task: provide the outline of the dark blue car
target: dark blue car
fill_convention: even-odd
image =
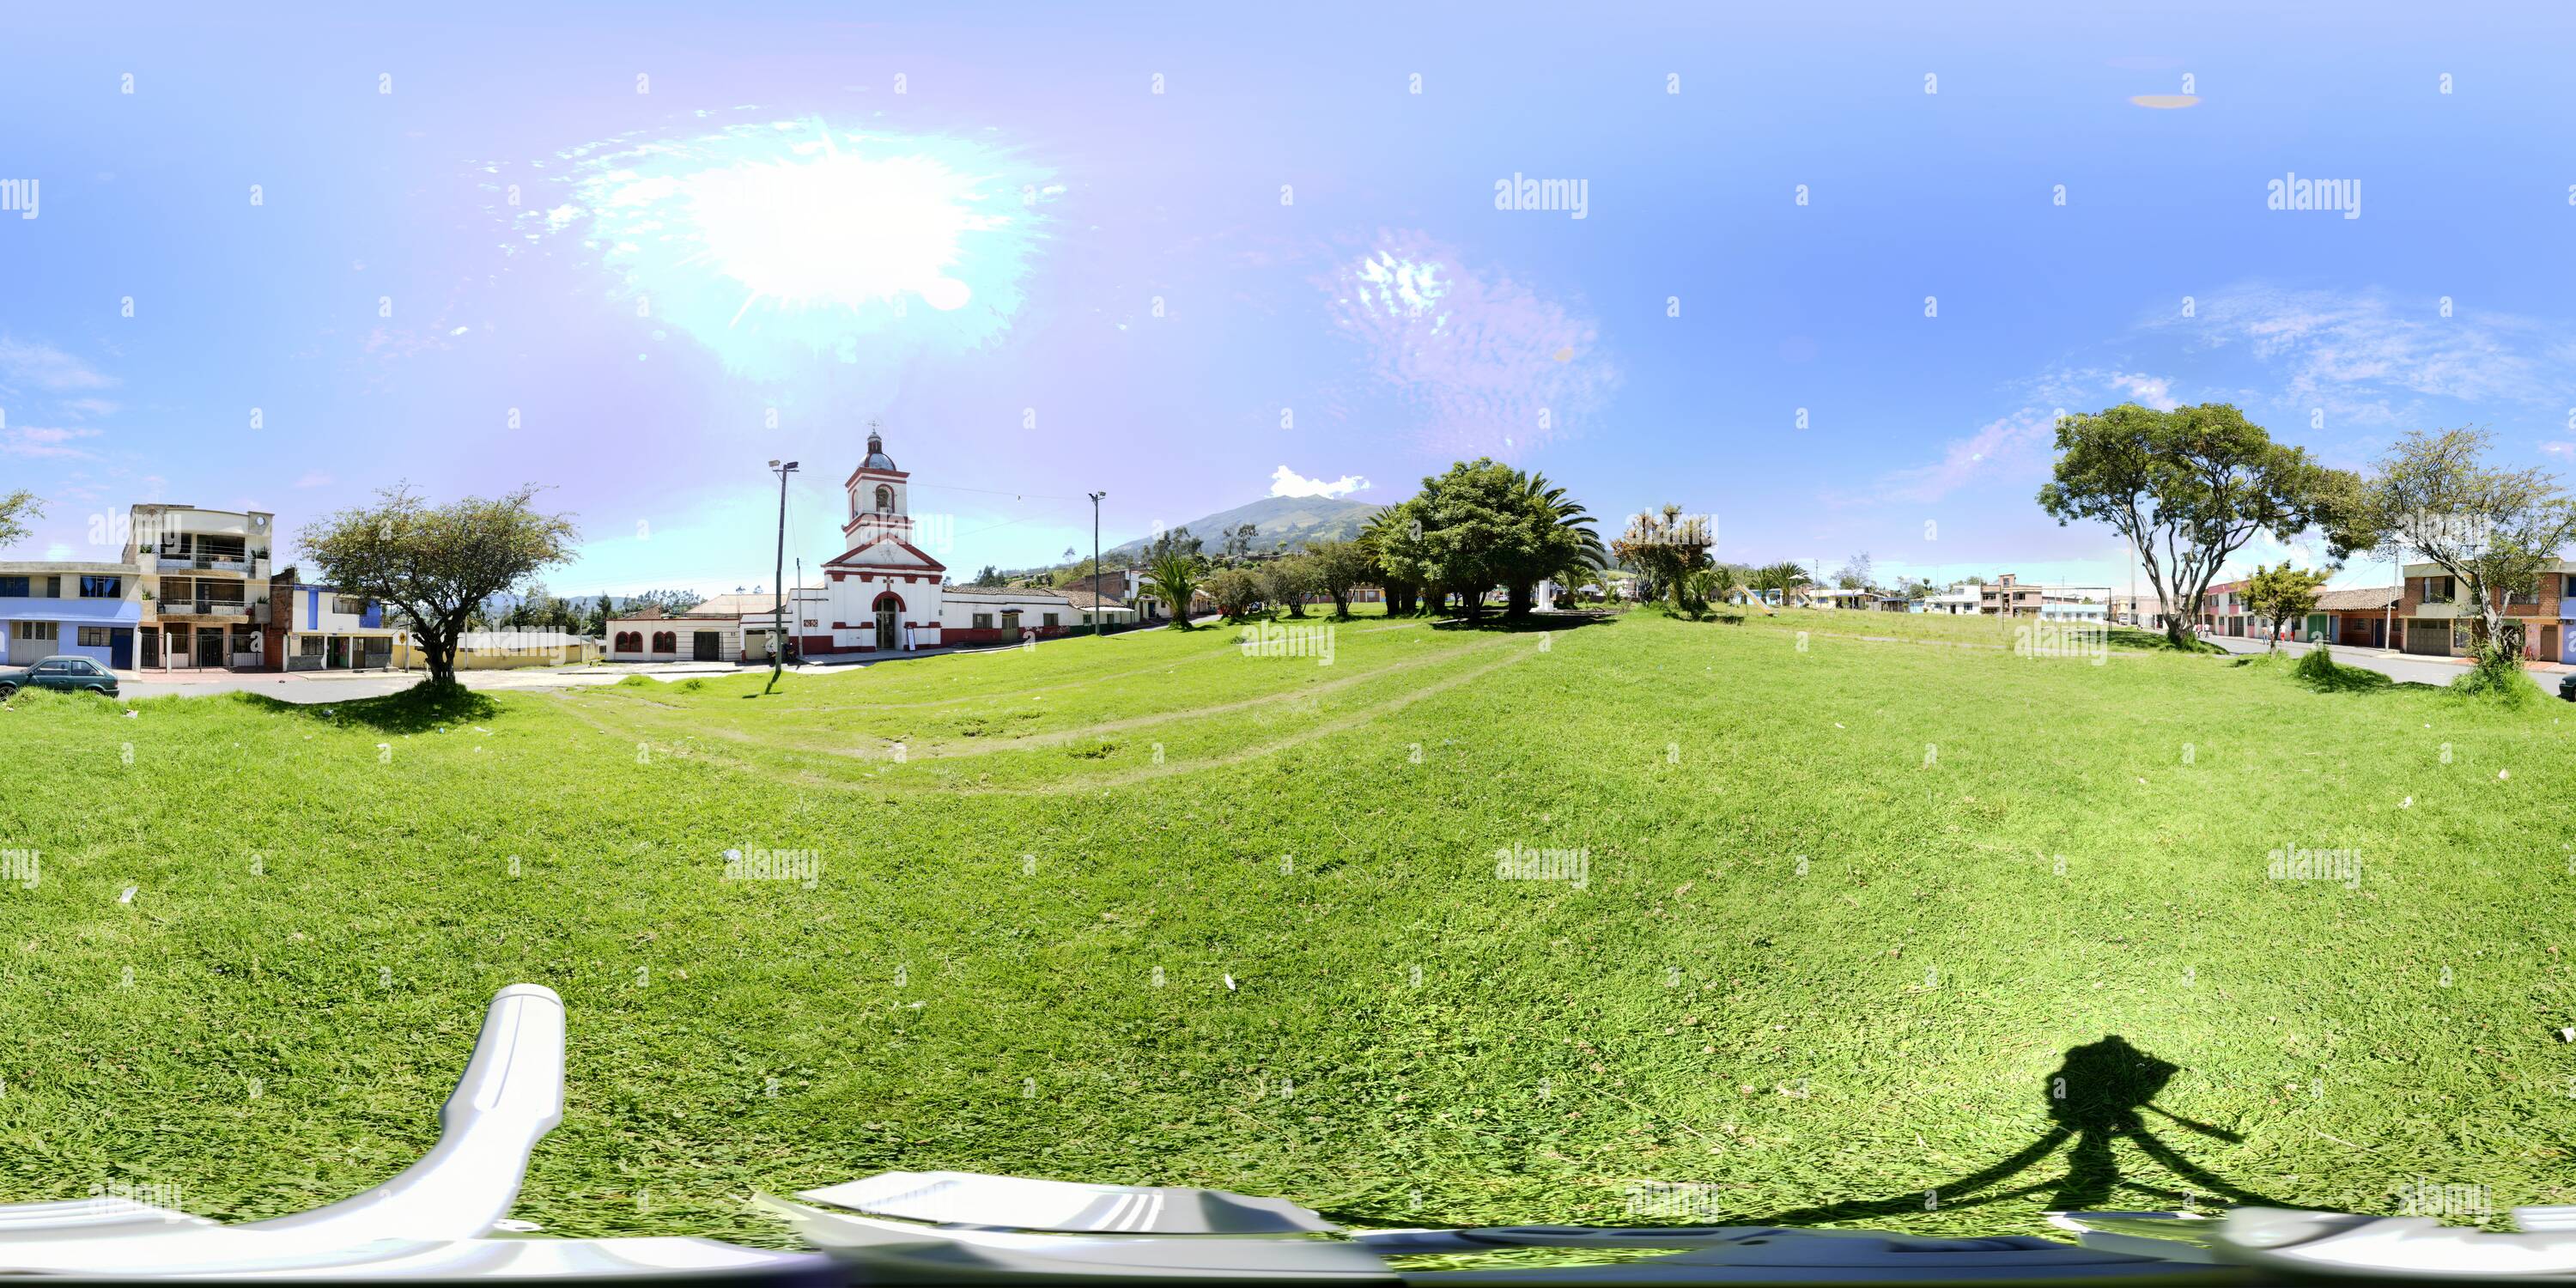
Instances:
[[[6,700],[23,687],[47,688],[68,692],[95,692],[112,699],[119,694],[118,681],[107,667],[89,658],[72,655],[59,655],[43,659],[30,667],[0,669],[0,700]]]

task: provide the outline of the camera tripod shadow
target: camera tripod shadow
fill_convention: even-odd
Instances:
[[[2181,1068],[2137,1048],[2116,1034],[2070,1049],[2041,1090],[2054,1125],[2030,1144],[1990,1166],[1943,1184],[1886,1198],[1819,1205],[1765,1218],[1761,1224],[1804,1225],[1984,1205],[2053,1191],[2045,1207],[2061,1211],[2105,1210],[2123,1183],[2113,1145],[2123,1138],[2193,1189],[2174,1191],[2128,1179],[2125,1186],[2181,1205],[2213,1197],[2235,1204],[2296,1207],[2236,1186],[2190,1160],[2150,1130],[2149,1114],[2227,1144],[2243,1140],[2238,1134],[2165,1111],[2151,1103]],[[2012,1188],[1991,1189],[2009,1183],[2063,1147],[2067,1155],[2063,1175]]]

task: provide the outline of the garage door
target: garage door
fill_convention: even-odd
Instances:
[[[2403,647],[2405,653],[2444,656],[2449,655],[2452,636],[2452,623],[2447,619],[2429,620],[2410,620],[2406,623]]]

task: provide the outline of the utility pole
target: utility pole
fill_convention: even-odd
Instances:
[[[1104,490],[1087,493],[1095,511],[1093,594],[1094,598],[1091,610],[1094,637],[1101,635],[1102,619],[1105,615],[1100,605],[1100,584],[1101,572],[1099,546],[1099,504],[1106,494]]]
[[[799,462],[784,462],[774,459],[767,464],[779,476],[780,494],[778,514],[775,594],[776,602],[772,640],[773,672],[769,687],[774,688],[783,670],[786,612],[784,589],[784,525],[788,475],[799,470]]]

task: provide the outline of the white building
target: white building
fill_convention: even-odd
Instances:
[[[1978,615],[1983,597],[1978,587],[1969,586],[1951,590],[1916,601],[1914,612],[1952,615]]]
[[[865,459],[845,482],[850,515],[842,527],[845,553],[825,562],[824,608],[818,618],[829,626],[800,628],[804,655],[859,654],[1016,642],[1075,633],[1094,623],[1115,624],[1134,619],[1134,609],[1106,594],[1116,586],[1112,575],[1102,575],[1102,595],[1095,603],[1088,581],[1075,588],[980,587],[949,584],[944,565],[912,543],[914,524],[908,508],[908,477],[884,450],[881,434],[871,429]]]
[[[947,640],[942,611],[946,566],[911,543],[913,524],[908,508],[908,477],[884,451],[881,434],[871,429],[863,462],[845,482],[849,517],[842,527],[846,551],[824,564],[828,628],[820,628],[804,640],[807,654],[897,651],[941,647]]]

